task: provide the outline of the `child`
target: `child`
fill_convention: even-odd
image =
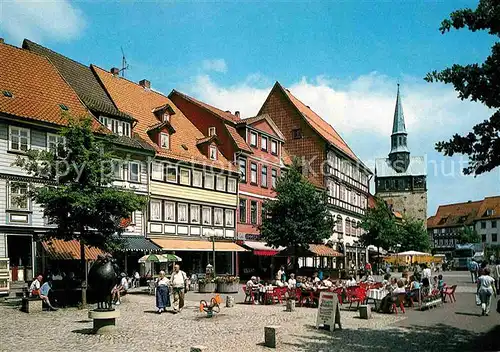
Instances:
[[[438,289],[438,276],[434,276],[433,279],[433,289]]]
[[[438,275],[438,280],[437,289],[442,293],[444,289],[445,284],[443,278],[442,274]]]

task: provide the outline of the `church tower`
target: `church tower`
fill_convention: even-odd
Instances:
[[[426,167],[424,157],[415,156],[411,156],[407,143],[408,134],[406,130],[399,85],[398,86],[391,138],[391,148],[388,157],[376,159],[375,180],[376,195],[387,201],[393,210],[407,216],[423,221],[425,226],[427,216],[427,199],[426,176]]]

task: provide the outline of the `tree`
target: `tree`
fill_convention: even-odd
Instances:
[[[425,252],[429,251],[430,247],[430,241],[429,236],[426,230],[422,221],[414,219],[409,217],[405,217],[402,222],[399,226],[399,237],[401,246],[400,251],[406,251],[413,250],[418,251]]]
[[[436,150],[452,157],[455,153],[469,155],[469,165],[463,170],[465,174],[473,174],[477,175],[490,171],[500,165],[500,47],[500,43],[496,42],[492,47],[491,53],[482,64],[475,63],[463,66],[456,64],[439,72],[435,71],[427,74],[425,80],[429,82],[439,81],[447,84],[452,83],[460,99],[469,99],[473,101],[479,101],[488,107],[496,110],[488,119],[474,126],[472,131],[465,135],[456,134],[447,142],[440,141],[436,145]],[[500,2],[491,0],[480,0],[477,8],[473,10],[467,8],[452,12],[449,19],[445,19],[441,24],[440,30],[443,34],[449,32],[451,28],[460,29],[467,27],[470,31],[487,30],[489,34],[498,37],[500,33]]]
[[[481,238],[477,232],[473,227],[466,226],[459,230],[459,234],[457,240],[459,244],[479,243],[481,240]]]
[[[40,184],[30,186],[27,196],[42,207],[44,215],[49,225],[56,225],[48,228],[45,238],[49,239],[76,240],[80,241],[81,260],[84,280],[82,294],[82,303],[86,305],[86,267],[84,246],[89,245],[110,251],[120,245],[119,235],[125,230],[120,226],[121,220],[131,217],[132,212],[144,209],[147,201],[145,197],[137,195],[132,192],[112,185],[112,164],[115,157],[111,136],[96,136],[93,131],[91,118],[76,118],[66,115],[68,126],[61,128],[60,135],[65,142],[58,145],[56,150],[49,151],[41,150],[29,150],[24,157],[18,157],[14,165],[22,167],[29,175],[41,180]]]
[[[265,200],[263,206],[264,217],[260,229],[262,238],[271,246],[275,248],[282,246],[288,247],[294,255],[295,267],[297,267],[297,254],[304,250],[308,250],[309,244],[320,243],[331,236],[334,225],[334,219],[328,210],[326,192],[317,190],[300,172],[300,163],[298,159],[294,159],[290,168],[278,179],[276,187],[277,198],[273,200]]]
[[[375,207],[371,208],[368,208],[361,222],[361,226],[365,231],[365,233],[361,235],[360,240],[362,244],[366,246],[373,245],[379,248],[381,247],[387,250],[396,246],[400,241],[398,227],[394,214],[385,201],[377,197],[375,200]]]

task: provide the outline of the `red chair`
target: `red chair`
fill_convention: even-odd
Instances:
[[[255,300],[254,293],[252,289],[248,290],[247,289],[246,285],[243,285],[243,290],[245,294],[244,304],[245,303],[250,303],[255,304]]]
[[[457,285],[454,285],[450,287],[445,287],[442,294],[443,294],[443,302],[446,302],[446,297],[449,297],[451,303],[456,302],[455,293],[455,291],[457,287]]]
[[[360,304],[365,302],[366,300],[367,290],[362,287],[358,287],[354,286],[352,290],[349,290],[351,288],[348,288],[348,302],[350,303],[349,309],[351,309],[353,303],[357,301],[357,307],[358,309]]]
[[[277,303],[282,304],[282,293],[281,295],[282,289],[277,287],[270,292],[271,300],[272,304],[273,304]],[[268,293],[267,291],[266,294]]]
[[[405,313],[404,302],[406,297],[406,293],[401,293],[399,294],[398,294],[396,302],[395,301],[392,305],[392,311],[397,315],[398,313],[397,308],[399,307],[403,313]]]
[[[337,288],[336,289],[332,291],[337,294],[338,300],[340,304],[343,304],[343,295],[344,289],[341,287]]]

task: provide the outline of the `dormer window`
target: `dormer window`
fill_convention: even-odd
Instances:
[[[169,148],[170,144],[170,135],[167,133],[162,132],[161,134],[160,132],[160,147],[164,149],[171,149]]]
[[[170,122],[170,114],[167,112],[169,111],[165,111],[163,115],[163,122],[167,121]]]
[[[217,147],[215,146],[210,146],[209,151],[209,156],[211,160],[217,160]]]
[[[214,127],[209,127],[208,130],[208,136],[212,136],[216,135],[216,128]]]
[[[250,137],[250,145],[253,147],[257,147],[257,134],[253,132],[251,132]]]
[[[487,209],[486,214],[486,216],[493,216],[494,214],[494,209]]]

